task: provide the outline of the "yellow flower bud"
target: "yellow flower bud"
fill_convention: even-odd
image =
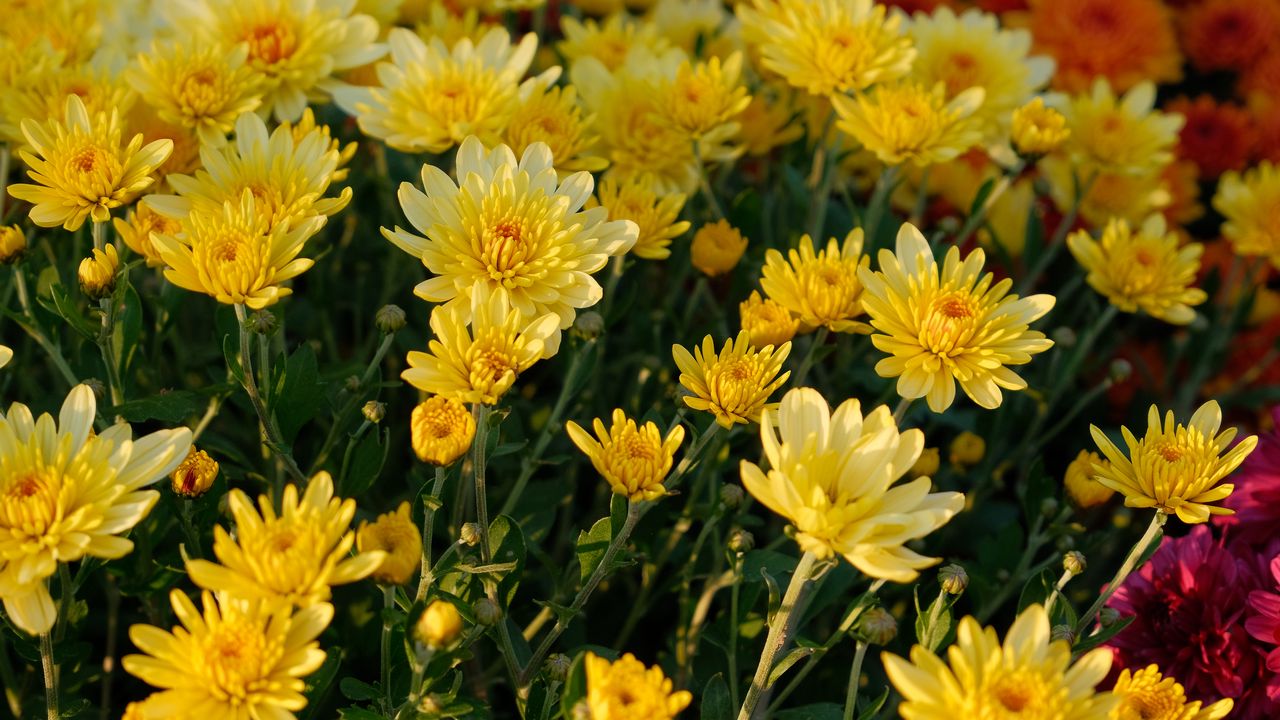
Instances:
[[[20,260],[25,253],[27,246],[25,235],[20,227],[15,225],[0,226],[0,264],[12,264]]]
[[[1082,450],[1068,466],[1064,478],[1067,494],[1073,503],[1082,508],[1089,508],[1105,503],[1111,498],[1115,491],[1097,482],[1094,478],[1093,463],[1103,463],[1103,458],[1096,453]]]
[[[762,298],[759,292],[753,291],[749,298],[739,305],[741,329],[747,332],[752,346],[761,347],[768,345],[779,346],[793,338],[799,329],[799,320],[790,313],[784,306],[769,298]]]
[[[937,473],[940,466],[940,452],[938,448],[934,447],[924,449],[919,457],[911,467],[908,472],[909,477],[913,478],[923,477],[927,476],[931,477]]]
[[[450,465],[470,449],[476,428],[474,419],[461,402],[439,396],[434,396],[415,407],[411,417],[411,442],[414,450],[421,460],[438,466]]]
[[[421,614],[414,629],[414,639],[419,643],[431,649],[440,649],[448,646],[461,634],[463,627],[463,620],[458,610],[450,602],[437,600],[430,603]]]
[[[211,487],[219,473],[219,463],[211,458],[206,452],[192,447],[186,457],[170,475],[172,489],[174,493],[186,497],[198,497],[208,491]]]
[[[371,575],[377,583],[388,585],[402,585],[410,580],[419,566],[422,553],[422,534],[411,518],[409,502],[402,502],[395,512],[380,515],[374,523],[362,522],[357,530],[356,539],[357,549],[361,552],[381,550],[386,553],[383,562]]]
[[[98,300],[111,295],[115,288],[117,271],[119,266],[118,255],[113,245],[107,245],[104,250],[93,250],[92,255],[81,262],[78,271],[78,278],[82,292],[91,299]]]
[[[1039,96],[1012,112],[1012,137],[1015,148],[1021,156],[1038,156],[1047,154],[1059,148],[1070,134],[1064,115],[1057,110],[1046,106]]]
[[[696,232],[691,245],[691,262],[695,267],[706,275],[714,277],[732,270],[745,252],[748,242],[741,232],[724,220],[720,220],[715,223],[705,225]]]
[[[964,468],[973,466],[982,460],[985,454],[986,446],[985,441],[982,437],[971,432],[966,431],[959,434],[952,442],[949,448],[949,460],[951,464]]]

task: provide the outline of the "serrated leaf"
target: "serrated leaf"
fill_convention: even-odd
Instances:
[[[319,377],[316,357],[310,345],[303,343],[287,359],[280,390],[276,396],[272,406],[285,446],[291,446],[302,426],[315,417],[324,405],[324,392]]]
[[[138,346],[138,341],[142,327],[142,305],[136,290],[126,281],[119,284],[112,301],[115,305],[115,313],[113,335],[114,360],[123,379],[130,377],[128,370],[132,358]]]
[[[705,685],[702,694],[700,709],[700,717],[704,720],[732,720],[733,709],[731,705],[729,690],[722,674],[716,674]]]
[[[580,566],[580,574],[581,582],[585,584],[588,579],[602,560],[611,540],[611,528],[612,524],[610,518],[602,518],[595,523],[589,531],[580,532],[576,546],[576,551]]]
[[[782,659],[778,661],[770,671],[766,685],[766,688],[771,687],[793,666],[799,661],[808,657],[814,653],[814,647],[798,647],[791,649]]]
[[[523,534],[519,525],[506,515],[500,515],[490,523],[489,537],[492,553],[492,565],[509,566],[509,570],[497,570],[491,571],[493,575],[500,578],[498,582],[498,599],[504,609],[509,607],[518,585],[526,557],[527,551]]]
[[[70,297],[65,285],[59,284],[50,285],[50,296],[53,306],[51,310],[68,322],[73,329],[88,339],[95,339],[100,329],[99,325],[90,321],[81,312],[74,299]]]
[[[389,438],[390,428],[382,428],[364,434],[353,449],[347,471],[339,481],[342,495],[348,497],[359,497],[370,489],[378,477],[385,463],[390,447]]]
[[[151,397],[129,401],[110,409],[111,414],[119,415],[129,422],[134,423],[152,420],[157,420],[171,424],[177,424],[200,411],[208,401],[206,397],[192,391],[171,391],[158,394]]]

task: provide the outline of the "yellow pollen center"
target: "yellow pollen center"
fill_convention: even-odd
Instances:
[[[4,528],[16,535],[32,537],[44,535],[62,515],[59,499],[63,485],[62,478],[46,469],[37,468],[0,480],[0,528]]]
[[[97,148],[89,147],[83,149],[70,159],[69,165],[76,171],[83,174],[87,174],[95,171],[98,168],[99,152]]]
[[[296,48],[296,40],[292,29],[278,22],[272,21],[253,27],[243,39],[248,43],[250,55],[253,59],[265,64],[272,65],[292,56]]]
[[[1172,463],[1181,459],[1184,455],[1183,451],[1179,448],[1171,445],[1165,445],[1158,448],[1157,453],[1167,462]]]
[[[221,695],[234,706],[245,702],[251,694],[265,689],[265,678],[270,666],[272,649],[267,646],[259,629],[233,621],[228,623],[213,626],[205,641],[202,656],[215,695]]]

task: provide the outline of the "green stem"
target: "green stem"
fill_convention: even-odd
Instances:
[[[435,514],[439,505],[438,500],[448,473],[448,468],[443,466],[435,466],[435,476],[431,494],[437,501],[433,506],[424,508],[424,514],[422,544],[422,553],[420,579],[415,598],[415,603],[425,599],[432,577],[431,569],[432,565],[432,540]]]
[[[693,146],[694,161],[698,169],[698,180],[700,190],[716,218],[720,220],[727,218],[715,195],[714,191],[710,185],[702,158],[699,139],[693,139]]]
[[[843,714],[843,720],[852,720],[855,714],[860,681],[861,677],[861,671],[868,645],[865,641],[858,640],[856,644],[856,648],[847,688],[845,706]]]
[[[901,398],[893,412],[893,417],[895,424],[901,424],[914,400],[913,398]]]
[[[737,644],[739,632],[738,620],[739,614],[739,598],[742,579],[743,556],[739,554],[735,559],[733,568],[734,576],[732,585],[730,589],[730,616],[728,646],[728,673],[731,703],[730,707],[738,707],[740,702],[739,680],[737,662]]]
[[[1157,511],[1140,540],[1135,544],[1107,587],[1103,590],[1087,612],[1081,615],[1074,630],[1074,637],[1080,638],[1084,630],[1088,629],[1099,614],[1107,601],[1123,584],[1128,575],[1135,570],[1139,561],[1153,542],[1158,542],[1161,530],[1167,519],[1167,515],[1162,511]]]
[[[1035,264],[1024,278],[1016,285],[1015,294],[1024,296],[1054,260],[1064,244],[1065,237],[1075,222],[1084,199],[1088,194],[1098,176],[1096,169],[1083,184],[1077,183],[1075,197],[1072,204],[1062,219],[1049,242]]]
[[[52,639],[50,633],[44,633],[40,636],[40,649],[46,701],[47,720],[60,720],[58,697],[58,669],[54,663],[53,654]]]
[[[100,330],[97,342],[106,372],[108,391],[114,407],[123,404],[123,390],[120,376],[113,349],[115,316],[115,300],[114,293],[99,300],[99,307],[102,313]],[[105,235],[106,223],[94,221],[91,226],[92,239],[95,250],[101,251],[105,246]]]
[[[826,131],[818,141],[815,151],[812,173],[820,174],[821,180],[814,189],[814,193],[810,199],[808,223],[808,233],[815,245],[820,245],[823,239],[823,234],[832,185],[836,174],[836,165],[843,138],[840,133],[836,133],[832,144],[829,148],[826,141]],[[827,121],[827,128],[831,127],[831,122],[835,115],[833,110]]]
[[[200,541],[192,520],[193,501],[188,498],[182,498],[180,517],[181,524],[190,552],[198,559],[203,557],[201,545]]]
[[[1076,574],[1069,570],[1065,570],[1050,593],[1044,604],[1044,611],[1047,616],[1052,624],[1052,610],[1058,597],[1062,592],[1066,585]]]
[[[27,321],[21,324],[28,334],[41,346],[69,386],[73,387],[80,382],[63,356],[60,350],[42,330],[37,326],[32,308],[24,274],[20,263],[13,266],[14,283],[20,306]]]
[[[11,662],[3,633],[0,633],[0,678],[3,682],[6,702],[10,712],[14,718],[21,718],[22,698],[19,685],[16,678],[13,666]]]
[[[814,362],[817,349],[826,342],[830,331],[826,326],[821,326],[814,334],[804,357],[792,380],[793,387],[801,387]]]
[[[900,168],[896,165],[886,167],[878,178],[868,206],[864,226],[864,238],[869,250],[876,246],[876,239],[881,219],[887,208],[890,196],[896,184]]]
[[[807,592],[817,559],[812,553],[806,552],[801,558],[793,573],[779,608],[771,623],[754,677],[738,716],[738,720],[755,720],[757,707],[768,687],[769,677],[778,655],[785,650],[800,618],[800,606]]]
[[[359,408],[363,392],[382,363],[394,340],[394,334],[386,334],[360,377],[359,391],[348,394],[337,414],[311,468],[311,474],[315,473],[328,458],[335,446],[341,432],[345,428],[351,417]]]
[[[247,323],[247,312],[244,304],[235,304],[235,309],[239,328],[240,356],[243,386],[258,417],[267,447],[283,461],[290,475],[300,484],[305,484],[306,479],[290,452],[286,450],[279,430],[272,416],[268,411],[258,390],[252,365],[250,333]],[[283,488],[276,487],[276,499],[281,498]]]
[[[395,607],[395,587],[390,585],[383,588],[384,606],[384,614],[380,641],[381,680],[384,696],[383,700],[386,711],[390,714],[394,707],[392,698],[391,679],[391,644],[392,624],[389,611]]]
[[[482,403],[474,403],[472,409],[476,428],[472,446],[472,466],[476,505],[477,521],[480,527],[480,540],[479,545],[482,564],[488,564],[491,557],[489,534],[489,522],[487,501],[486,480],[487,443],[490,408]]]
[[[982,224],[991,209],[995,204],[1011,186],[1013,182],[1021,173],[1025,166],[1025,160],[1020,159],[1017,163],[1006,171],[988,195],[979,209],[969,216],[954,240],[954,244],[958,246],[968,239]]]

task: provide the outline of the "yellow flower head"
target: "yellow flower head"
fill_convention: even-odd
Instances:
[[[915,580],[918,570],[936,564],[939,559],[925,557],[905,547],[904,543],[924,537],[940,527],[964,507],[964,495],[954,492],[930,493],[931,481],[926,476],[892,488],[916,462],[924,446],[924,434],[916,428],[900,433],[889,409],[882,405],[864,417],[858,399],[845,400],[833,413],[822,395],[812,388],[795,388],[785,394],[777,413],[776,429],[771,410],[761,422],[760,436],[769,470],[744,460],[740,467],[742,482],[751,495],[796,526],[795,538],[802,550],[826,559],[838,554],[868,576],[904,583]]]
[[[0,226],[0,264],[9,265],[14,264],[24,256],[27,248],[27,243],[25,234],[19,225],[15,225]]]
[[[173,192],[168,180],[169,175],[195,172],[200,166],[200,141],[195,131],[166,121],[149,105],[139,103],[133,107],[126,119],[126,135],[141,134],[144,144],[160,140],[170,140],[173,144],[173,148],[167,159],[154,169],[155,180],[145,191],[149,196],[163,192]]]
[[[1040,156],[1053,152],[1063,145],[1070,135],[1070,131],[1066,126],[1066,117],[1059,111],[1045,105],[1041,97],[1035,97],[1029,102],[1013,110],[1011,124],[1013,146],[1020,155],[1031,157]]]
[[[751,101],[746,89],[741,83],[742,54],[735,52],[722,64],[719,58],[714,57],[694,64],[687,60],[680,65],[671,88],[670,100],[662,108],[664,118],[690,138],[699,138],[735,119]]]
[[[479,42],[487,32],[497,24],[490,18],[482,18],[477,7],[459,7],[453,10],[442,0],[424,0],[431,6],[422,13],[414,13],[414,30],[419,37],[429,43],[435,38],[439,39],[450,49],[463,39],[469,39],[473,44]]]
[[[34,184],[19,184],[8,187],[12,196],[32,203],[31,220],[42,227],[60,226],[75,231],[90,217],[93,222],[107,222],[113,209],[127,203],[154,181],[152,173],[168,156],[174,146],[170,140],[159,140],[143,146],[143,137],[137,134],[125,145],[121,145],[123,129],[118,112],[89,114],[77,95],[67,97],[65,117],[40,123],[25,119],[21,129],[34,152],[20,151]]]
[[[976,465],[984,458],[986,451],[986,441],[981,436],[969,431],[963,431],[954,438],[949,447],[948,459],[951,464],[962,468]]]
[[[1042,333],[1028,329],[1029,324],[1047,313],[1055,305],[1052,295],[1036,295],[1023,298],[1007,294],[1012,283],[1008,278],[996,283],[992,274],[981,275],[985,257],[982,249],[974,250],[961,262],[959,249],[952,246],[940,268],[926,239],[911,224],[904,224],[897,236],[896,254],[882,249],[878,273],[863,267],[858,273],[864,288],[862,303],[877,333],[870,338],[876,347],[889,355],[875,366],[880,377],[898,377],[897,392],[906,399],[925,397],[933,412],[943,412],[955,401],[955,381],[982,408],[992,409],[1001,405],[1001,389],[1022,390],[1027,383],[1007,367],[1026,363],[1053,345]]]
[[[313,110],[309,106],[303,113],[300,119],[295,122],[281,122],[280,127],[289,129],[296,149],[302,145],[312,133],[317,133],[329,151],[338,153],[337,169],[330,173],[329,178],[332,182],[342,182],[350,172],[346,167],[354,156],[358,148],[358,143],[354,141],[348,142],[344,147],[339,140],[331,137],[329,126],[317,124]]]
[[[1274,267],[1280,268],[1280,213],[1275,212],[1275,208],[1280,207],[1280,167],[1267,160],[1241,174],[1233,171],[1222,175],[1212,205],[1226,218],[1221,232],[1231,243],[1233,249],[1239,256],[1266,256]]]
[[[281,121],[298,120],[310,100],[323,100],[340,85],[333,74],[375,61],[386,52],[385,46],[375,42],[379,31],[378,21],[366,15],[352,14],[354,1],[318,3],[313,0],[198,0],[173,11],[176,26],[196,28],[215,46],[232,47],[243,42],[247,47],[247,66],[265,79],[261,110]]]
[[[778,250],[767,250],[760,283],[769,298],[785,307],[800,320],[804,333],[821,326],[836,332],[870,332],[870,327],[853,319],[864,313],[860,301],[863,289],[858,277],[859,268],[869,267],[870,258],[862,254],[863,230],[858,228],[851,231],[841,244],[831,237],[825,249],[816,252],[812,239],[807,235],[801,236],[797,249],[789,250],[786,260]]]
[[[631,49],[638,47],[646,49],[658,56],[671,48],[670,42],[658,32],[658,28],[651,23],[635,20],[625,12],[617,12],[601,21],[589,19],[581,21],[567,14],[562,16],[561,27],[564,38],[557,45],[557,49],[570,66],[579,59],[588,57],[597,59],[607,71],[615,71],[623,66]]]
[[[658,666],[648,668],[628,652],[613,663],[588,651],[585,660],[587,687],[586,701],[592,720],[671,720],[691,703],[692,695],[687,691],[673,691],[673,683]]]
[[[128,248],[143,258],[148,267],[164,267],[165,263],[151,239],[153,233],[175,236],[181,232],[181,222],[156,212],[146,198],[142,198],[129,212],[126,219],[116,218],[112,222],[118,234]]]
[[[746,332],[753,347],[762,347],[769,345],[778,346],[793,339],[800,327],[800,321],[783,305],[771,298],[761,296],[758,291],[753,290],[748,299],[739,304],[741,331]]]
[[[1238,430],[1230,428],[1219,433],[1222,417],[1218,403],[1210,400],[1195,411],[1188,425],[1177,424],[1172,411],[1167,412],[1163,424],[1156,405],[1149,408],[1147,433],[1140,441],[1124,426],[1121,430],[1128,452],[1127,456],[1096,426],[1090,426],[1092,436],[1109,463],[1095,463],[1093,467],[1096,481],[1123,494],[1126,507],[1152,507],[1163,513],[1174,513],[1185,523],[1205,523],[1211,516],[1233,514],[1231,509],[1209,504],[1227,498],[1235,488],[1233,484],[1221,482],[1244,461],[1257,444],[1257,436],[1245,437],[1231,447]]]
[[[236,533],[234,537],[221,526],[216,527],[213,549],[218,562],[189,558],[186,567],[192,581],[201,588],[250,600],[261,600],[269,606],[312,606],[329,600],[332,586],[355,582],[368,576],[381,566],[386,554],[376,550],[350,555],[356,536],[349,528],[356,509],[355,500],[333,497],[333,481],[327,472],[320,472],[311,478],[301,499],[294,484],[286,486],[278,515],[269,496],[260,496],[257,511],[246,495],[237,488],[228,495],[230,511],[235,521]]]
[[[684,428],[678,424],[670,430],[664,439],[655,423],[647,422],[639,426],[620,409],[614,409],[612,416],[612,426],[607,428],[599,418],[592,423],[598,440],[573,421],[568,422],[565,429],[576,446],[591,460],[593,465],[609,484],[615,494],[622,495],[632,501],[654,500],[666,494],[666,490],[662,484],[671,468],[674,454],[684,439]]]
[[[374,581],[386,585],[401,585],[407,583],[418,569],[422,558],[422,534],[411,518],[409,502],[405,501],[400,504],[395,512],[379,515],[374,523],[361,522],[356,535],[356,544],[358,552],[379,551],[386,553],[383,561],[372,574]]]
[[[1068,466],[1064,476],[1064,483],[1067,495],[1075,505],[1086,509],[1106,503],[1114,494],[1114,490],[1096,481],[1094,477],[1094,465],[1105,465],[1105,461],[1096,453],[1083,449]]]
[[[559,182],[549,148],[540,142],[530,146],[519,160],[506,145],[487,150],[475,136],[465,139],[457,154],[457,183],[433,165],[422,166],[423,192],[406,182],[400,186],[399,199],[408,220],[425,238],[397,227],[394,231],[384,228],[382,234],[403,250],[418,258],[435,276],[416,286],[415,294],[431,302],[445,302],[466,311],[478,292],[485,296],[503,291],[512,307],[531,320],[550,312],[556,316],[560,330],[571,326],[577,310],[597,304],[604,291],[591,275],[604,268],[610,258],[628,252],[636,241],[636,225],[627,220],[609,221],[606,208],[582,209],[594,188],[591,174],[579,171]]]
[[[1174,199],[1170,181],[1165,172],[1167,165],[1150,172],[1135,175],[1119,172],[1098,172],[1079,205],[1079,216],[1090,226],[1101,227],[1117,217],[1136,225],[1140,224],[1152,213],[1166,210]],[[1080,183],[1087,181],[1089,175],[1082,176],[1070,158],[1058,152],[1043,158],[1039,164],[1040,175],[1049,183],[1050,195],[1057,207],[1065,213],[1075,203]]]
[[[994,628],[981,626],[974,617],[966,617],[958,623],[955,643],[947,652],[946,661],[918,644],[911,649],[909,660],[885,652],[882,657],[890,681],[905,699],[899,713],[912,720],[954,720],[957,716],[977,718],[1050,717],[1066,720],[1096,720],[1107,717],[1119,700],[1109,693],[1095,692],[1095,687],[1106,677],[1112,661],[1110,648],[1096,648],[1072,663],[1070,644],[1064,640],[1051,640],[1049,619],[1041,605],[1032,605],[1021,611],[1002,644]]]
[[[408,29],[395,28],[390,32],[391,61],[378,64],[379,87],[346,87],[335,93],[335,101],[347,112],[355,116],[364,134],[384,140],[388,145],[401,151],[441,153],[474,134],[487,144],[494,144],[508,123],[517,104],[520,80],[532,62],[537,46],[537,37],[530,32],[514,47],[506,28],[496,27],[489,30],[477,44],[464,37],[450,50],[439,37],[427,43]],[[541,80],[553,83],[557,70]]]
[[[775,390],[782,386],[790,375],[789,371],[779,373],[791,347],[790,341],[777,347],[767,345],[761,348],[752,347],[749,336],[744,330],[734,339],[727,340],[718,355],[711,335],[707,335],[692,354],[681,345],[672,345],[673,357],[680,371],[680,383],[690,394],[683,397],[685,404],[693,409],[711,412],[722,427],[730,428],[737,423],[759,422],[769,397]]]
[[[13,357],[13,353],[12,349],[4,345],[0,345],[0,368],[2,368],[8,364]]]
[[[1183,116],[1155,111],[1156,89],[1152,82],[1137,84],[1121,97],[1117,97],[1106,79],[1099,76],[1095,81],[1091,93],[1071,97],[1062,109],[1070,134],[1064,147],[1076,163],[1099,171],[1138,175],[1158,170],[1172,161],[1174,148],[1184,121]]]
[[[168,631],[144,624],[133,625],[128,632],[132,643],[143,653],[124,656],[122,663],[126,671],[160,690],[141,704],[140,717],[146,720],[198,717],[213,718],[291,718],[306,705],[304,678],[319,669],[327,656],[316,640],[332,620],[334,610],[331,604],[319,603],[295,612],[288,606],[270,607],[264,603],[202,592],[203,613],[180,589],[170,591],[170,602],[181,626]]]
[[[981,126],[972,116],[983,103],[984,91],[981,87],[969,88],[948,101],[942,83],[929,88],[914,81],[904,81],[899,83],[878,86],[872,91],[852,98],[841,95],[831,98],[840,120],[836,127],[850,135],[887,165],[897,165],[908,161],[920,167],[951,161],[982,140]]]
[[[635,256],[646,259],[659,260],[669,258],[671,241],[688,230],[690,223],[679,219],[687,197],[682,193],[659,194],[648,176],[638,176],[619,181],[607,178],[601,181],[596,190],[596,200],[588,200],[588,205],[595,203],[607,209],[610,218],[630,220],[637,226],[637,239],[631,251]]]
[[[122,78],[97,68],[90,64],[56,66],[52,61],[55,57],[40,60],[22,83],[8,89],[0,98],[0,135],[17,148],[28,142],[20,125],[27,120],[40,123],[63,119],[69,96],[75,95],[81,100],[89,117],[117,112],[121,118],[126,117],[135,104],[137,96]]]
[[[119,268],[119,260],[114,245],[106,245],[103,250],[93,249],[91,255],[82,260],[78,268],[78,280],[82,292],[92,300],[99,300],[111,295],[115,290],[116,278]]]
[[[1113,694],[1120,698],[1120,703],[1111,713],[1110,720],[1220,720],[1228,716],[1233,708],[1235,702],[1229,698],[1220,700],[1204,708],[1201,701],[1188,701],[1183,686],[1171,677],[1163,677],[1157,665],[1152,664],[1135,672],[1128,669],[1122,670],[1112,690]]]
[[[1127,221],[1118,218],[1109,222],[1100,239],[1096,242],[1085,229],[1068,236],[1068,247],[1087,273],[1088,284],[1124,313],[1142,311],[1155,318],[1179,325],[1189,324],[1196,315],[1190,307],[1204,302],[1208,297],[1203,290],[1193,287],[1198,273],[1203,245],[1193,242],[1181,247],[1178,233],[1168,231],[1164,215],[1152,214],[1135,233]]]
[[[550,149],[558,173],[562,175],[579,171],[597,172],[608,166],[608,160],[597,152],[598,137],[594,128],[594,117],[583,113],[579,105],[576,90],[573,86],[555,87],[544,81],[536,81],[522,84],[509,121],[503,134],[503,141],[516,155],[521,155],[536,142],[545,143]]]
[[[186,457],[170,475],[171,486],[173,493],[186,497],[196,497],[202,495],[211,488],[219,473],[219,463],[209,456],[207,452],[197,449],[193,446],[189,451]]]
[[[556,317],[552,312],[530,318],[512,306],[503,290],[488,291],[478,287],[471,295],[471,306],[467,308],[454,304],[436,307],[431,313],[430,324],[435,337],[429,343],[429,352],[411,351],[406,358],[410,367],[400,375],[409,384],[421,390],[461,402],[494,405],[510,389],[518,376],[540,359],[551,357],[558,349],[559,334]]]
[[[940,448],[934,447],[930,448],[926,447],[908,471],[906,476],[910,479],[914,479],[922,477],[931,477],[938,472],[941,464]]]
[[[57,614],[45,580],[55,573],[58,563],[71,563],[86,556],[117,560],[132,551],[133,542],[123,536],[149,513],[160,494],[145,487],[168,475],[185,457],[192,438],[187,428],[160,431],[134,439],[129,424],[118,423],[98,434],[92,429],[97,406],[91,388],[79,384],[69,392],[56,421],[48,413],[34,419],[28,407],[16,403],[0,416],[0,538],[0,598],[10,619],[19,628],[34,635],[50,631]]]
[[[222,145],[241,113],[253,111],[260,105],[263,79],[247,66],[248,46],[241,44],[228,51],[219,46],[170,42],[154,45],[149,53],[139,55],[137,63],[126,75],[133,87],[166,121],[196,131],[202,143],[217,146]]]
[[[458,638],[463,628],[463,621],[461,615],[451,602],[436,599],[428,605],[420,615],[414,628],[414,639],[418,643],[432,649],[440,649],[448,646]]]
[[[325,222],[324,216],[312,216],[290,228],[287,221],[273,223],[248,189],[236,204],[229,201],[218,211],[195,210],[182,221],[180,234],[174,235],[152,233],[151,240],[167,267],[163,274],[173,284],[188,290],[205,294],[224,304],[242,304],[261,310],[293,292],[281,284],[303,273],[313,265],[313,260],[298,257],[307,239],[316,233]]]
[[[727,273],[735,267],[745,252],[748,242],[738,229],[722,219],[715,222],[704,225],[698,229],[693,238],[690,251],[691,263],[704,274],[713,277]]]
[[[761,55],[763,68],[783,78],[792,85],[815,95],[832,96],[842,93],[863,90],[874,84],[889,82],[906,75],[916,54],[911,40],[901,34],[901,15],[887,15],[885,5],[867,0],[753,0],[736,4],[744,38]]]
[[[794,122],[795,109],[793,105],[792,91],[775,85],[754,93],[749,103],[738,118],[739,130],[736,138],[744,147],[746,154],[754,156],[765,156],[777,147],[784,146],[802,137],[805,131],[802,123]]]
[[[471,448],[476,428],[475,419],[462,403],[456,400],[439,396],[432,396],[415,407],[411,416],[411,443],[417,456],[424,462],[443,467],[451,464],[460,458]]]

